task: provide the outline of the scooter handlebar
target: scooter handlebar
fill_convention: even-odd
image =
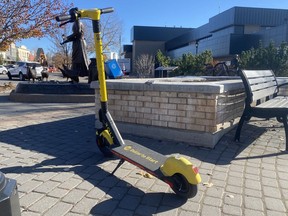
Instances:
[[[69,10],[69,15],[65,14],[67,15],[62,15],[56,16],[56,21],[60,22],[65,21],[67,22],[65,22],[60,24],[60,26],[64,25],[70,22],[72,22],[77,19],[77,14],[78,8],[73,8]],[[101,9],[100,8],[101,14],[107,13],[110,13],[114,11],[114,9],[115,8],[110,7]]]
[[[110,7],[106,8],[101,9],[101,14],[114,12],[114,8]]]
[[[62,15],[60,16],[56,16],[56,21],[59,22],[70,20],[72,17],[71,15]]]

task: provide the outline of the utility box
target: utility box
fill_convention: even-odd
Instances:
[[[105,67],[107,76],[111,79],[121,78],[123,75],[123,73],[117,61],[115,60],[117,59],[111,59],[113,60],[109,60],[105,62]]]
[[[20,207],[19,198],[16,180],[5,178],[4,174],[0,171],[0,215],[7,216],[20,216],[21,214]]]
[[[173,72],[173,71],[179,67],[175,66],[169,66],[165,67],[163,66],[159,66],[161,67],[157,67],[155,70],[155,72],[154,77],[156,78],[169,77],[169,73]]]

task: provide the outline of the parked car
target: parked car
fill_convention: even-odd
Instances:
[[[53,66],[49,66],[47,70],[49,73],[57,72],[57,68]]]
[[[7,69],[5,66],[1,65],[0,66],[0,74],[6,74],[8,70]]]
[[[36,62],[16,62],[16,65],[13,66],[9,69],[8,70],[7,75],[10,80],[13,78],[11,77],[17,77],[21,80],[23,81],[28,78],[28,67],[33,68],[35,67],[36,73],[36,79],[37,79],[41,80],[42,76],[41,72],[43,71],[43,68],[40,63]]]
[[[7,69],[7,71],[15,65],[12,64],[6,64],[8,65],[4,65]]]

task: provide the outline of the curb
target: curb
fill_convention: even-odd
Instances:
[[[94,95],[70,94],[34,94],[20,93],[16,93],[14,89],[10,94],[9,99],[14,102],[22,102],[41,103],[94,103],[95,101],[95,97]]]

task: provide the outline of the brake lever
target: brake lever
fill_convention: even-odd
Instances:
[[[74,22],[72,20],[68,20],[68,21],[62,23],[58,26],[60,27],[67,24],[67,23],[72,22]]]
[[[60,42],[60,45],[65,45],[63,44],[70,42],[67,40],[63,40],[65,41]]]

